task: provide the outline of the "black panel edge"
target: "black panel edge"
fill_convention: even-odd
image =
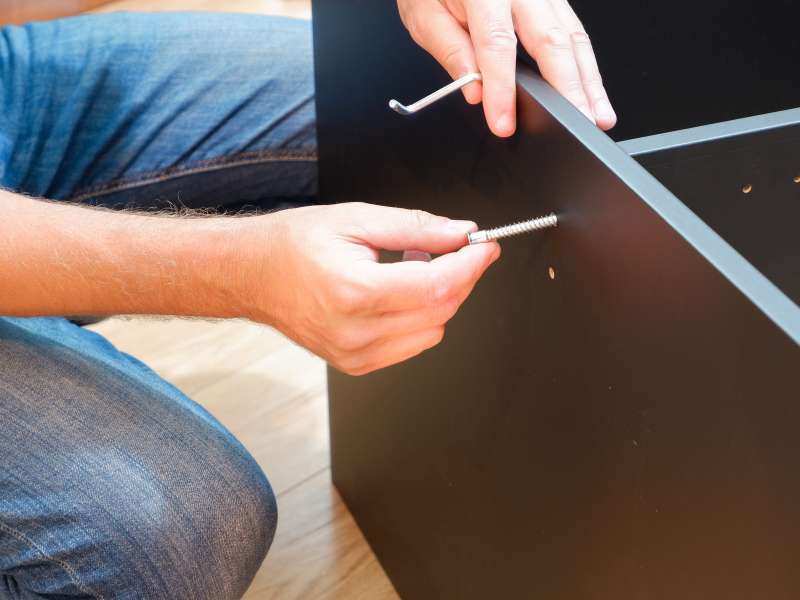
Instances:
[[[518,84],[587,148],[592,152],[654,211],[693,247],[796,343],[800,346],[800,308],[666,188],[619,145],[593,124],[548,84],[528,68],[519,66],[517,78]],[[771,114],[778,115],[792,114],[800,118],[800,108]]]
[[[716,141],[727,138],[766,131],[800,124],[800,108],[796,108],[777,112],[716,123],[622,141],[617,144],[628,154],[633,157],[695,144]]]

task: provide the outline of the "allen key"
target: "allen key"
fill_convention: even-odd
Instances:
[[[466,237],[468,245],[483,243],[528,232],[557,226],[558,221],[556,215],[551,213],[545,216],[505,226],[468,233]],[[402,115],[409,115],[414,114],[452,93],[475,81],[479,81],[483,79],[480,73],[474,72],[466,75],[435,91],[407,107],[393,98],[389,102],[389,108]]]
[[[411,115],[434,103],[452,93],[475,81],[479,81],[483,78],[480,73],[475,72],[466,75],[456,80],[412,104],[407,106],[394,99],[389,100],[389,107],[393,110],[402,115]]]

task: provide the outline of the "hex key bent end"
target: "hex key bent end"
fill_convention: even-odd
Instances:
[[[480,81],[482,78],[481,74],[476,72],[468,74],[435,91],[427,96],[408,106],[406,106],[394,99],[389,100],[389,107],[396,112],[402,115],[411,115],[434,103],[448,95],[475,81]]]

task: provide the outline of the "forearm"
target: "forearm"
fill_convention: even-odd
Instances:
[[[145,215],[95,209],[35,200],[0,190],[0,314],[22,316],[80,314],[104,315],[117,314],[158,314],[227,317],[240,316],[236,298],[243,281],[240,271],[242,219],[220,218],[187,218]]]

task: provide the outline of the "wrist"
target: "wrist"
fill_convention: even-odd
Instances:
[[[179,311],[186,315],[216,318],[250,318],[248,303],[251,288],[255,246],[252,240],[252,217],[238,218],[221,217],[182,220],[183,231],[174,231],[179,236],[174,242],[175,263],[180,271],[178,279],[183,282],[183,300],[176,303],[179,307]]]

